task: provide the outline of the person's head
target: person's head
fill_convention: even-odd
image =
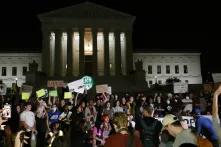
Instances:
[[[108,114],[104,114],[102,117],[102,121],[106,123],[109,123],[109,119],[110,121],[109,116]]]
[[[94,102],[91,98],[91,100],[89,100],[89,106],[94,106]]]
[[[121,100],[122,104],[126,104],[126,98],[124,96]]]
[[[54,112],[56,112],[57,108],[57,106],[56,105],[52,105],[51,111]]]
[[[141,99],[144,103],[146,101],[146,97],[144,96],[142,96]]]
[[[118,112],[114,114],[113,123],[114,127],[116,131],[117,132],[118,132],[122,129],[127,129],[128,127],[128,118],[126,114],[122,112]]]
[[[120,101],[118,99],[115,103],[115,106],[120,106]]]
[[[171,136],[176,137],[176,135],[182,131],[183,131],[183,128],[181,124],[179,119],[174,115],[170,114],[168,114],[163,118],[162,122],[163,126],[163,131],[164,129],[168,131],[170,135],[173,135]]]
[[[31,103],[29,102],[28,101],[25,105],[25,110],[27,111],[31,111],[32,107]]]
[[[145,106],[143,110],[143,114],[145,117],[150,116],[148,117],[153,117],[154,112],[154,108],[151,106],[146,106],[146,108]]]
[[[111,104],[108,100],[108,102],[106,102],[106,108],[111,108]]]

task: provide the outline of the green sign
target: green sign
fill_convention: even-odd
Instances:
[[[73,98],[72,93],[73,92],[64,92],[64,99],[72,99]]]
[[[41,89],[41,90],[36,91],[36,94],[38,98],[42,97],[46,95],[45,89]]]
[[[93,85],[93,81],[92,77],[88,76],[85,76],[81,79],[83,79],[83,83],[86,89],[87,90],[91,89]]]
[[[49,91],[49,96],[57,97],[58,95],[57,90],[53,90]]]
[[[28,92],[22,92],[22,100],[28,101],[29,97],[30,97],[30,93]]]

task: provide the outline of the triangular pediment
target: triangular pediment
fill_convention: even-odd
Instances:
[[[46,13],[39,15],[40,19],[49,18],[99,18],[106,18],[111,19],[109,18],[120,19],[124,19],[122,18],[131,19],[129,18],[134,19],[134,16],[115,10],[93,3],[89,2],[86,2],[82,3],[68,7],[59,9]]]

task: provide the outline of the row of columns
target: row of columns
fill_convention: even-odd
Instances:
[[[75,64],[73,61],[74,61],[73,52],[73,32],[75,32],[71,29],[67,29],[67,69],[64,68],[66,68],[64,64],[62,64],[64,55],[63,57],[61,42],[62,34],[62,30],[58,30],[54,31],[55,33],[55,46],[54,57],[55,55],[54,62],[54,67],[51,66],[50,51],[50,33],[53,31],[45,30],[44,31],[43,42],[42,61],[43,65],[42,67],[43,71],[49,75],[50,76],[73,76],[73,72]],[[120,36],[120,32],[114,32],[115,38],[115,75],[120,75],[122,74],[121,63],[121,51]],[[79,30],[79,75],[84,75],[85,66],[84,43],[84,35],[85,31],[83,28]],[[132,70],[133,66],[132,53],[133,55],[132,48],[132,37],[131,32],[125,32],[126,42],[126,65],[127,75],[131,69]],[[110,75],[109,44],[109,32],[105,30],[104,32],[103,30],[104,42],[104,75],[108,76]],[[94,69],[93,74],[97,76],[97,64],[98,66],[97,59],[97,34],[98,32],[96,30],[92,29],[93,59],[93,65]]]

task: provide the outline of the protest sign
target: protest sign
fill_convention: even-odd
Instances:
[[[58,94],[57,90],[52,90],[50,91],[49,92],[49,96],[57,97],[58,95]]]
[[[96,85],[96,93],[106,93],[104,92],[108,93],[109,91],[108,92],[109,89],[107,84],[102,84],[104,85]]]
[[[73,92],[64,92],[64,99],[72,99],[73,98],[72,93]]]
[[[61,81],[57,80],[58,81],[54,80],[50,80],[52,81],[48,81],[47,84],[48,87],[64,87],[65,83],[64,85],[64,81],[60,80]]]
[[[41,90],[36,91],[37,98],[39,98],[45,96],[46,96],[47,93],[45,92],[48,90],[44,89],[39,89]]]
[[[187,93],[188,91],[188,84],[186,83],[180,83],[176,82],[178,83],[174,83],[173,87],[174,85],[174,93]]]
[[[85,76],[82,78],[85,89],[87,90],[91,89],[93,85],[93,81],[92,77],[88,76]]]
[[[28,101],[28,99],[29,99],[31,94],[28,92],[22,92],[22,100]]]
[[[68,87],[70,91],[73,91],[77,93],[82,93],[83,95],[84,91],[84,86],[83,79],[79,79],[79,80],[74,81],[70,83],[68,83]]]

